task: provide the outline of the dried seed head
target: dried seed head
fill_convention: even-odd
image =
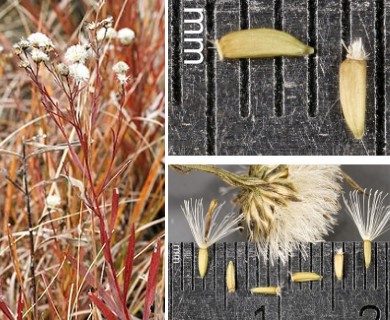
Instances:
[[[316,273],[312,272],[299,272],[291,274],[291,280],[294,282],[303,282],[318,281],[322,280],[323,277],[320,275]]]
[[[113,67],[113,71],[117,74],[122,74],[126,73],[129,69],[129,68],[128,64],[123,61],[118,61]]]
[[[235,292],[236,288],[235,277],[235,270],[233,262],[234,261],[230,261],[227,268],[226,275],[226,281],[227,289],[229,293]]]
[[[84,65],[80,63],[76,63],[69,66],[69,75],[77,81],[81,82],[85,82],[89,80],[90,74],[88,68]]]
[[[86,60],[90,57],[90,52],[88,51],[89,45],[84,45],[78,44],[70,47],[66,50],[64,57],[65,61],[69,64],[80,63],[85,64]]]
[[[34,48],[31,51],[31,58],[34,62],[38,63],[45,62],[50,60],[49,56],[44,52],[40,49]]]
[[[36,33],[30,34],[27,39],[28,41],[30,46],[40,48],[53,48],[55,47],[53,43],[45,34],[38,32]]]
[[[334,267],[335,273],[337,280],[342,280],[343,278],[343,274],[344,258],[344,254],[342,250],[343,249],[338,249],[336,252],[334,259]]]
[[[277,286],[275,287],[259,287],[251,288],[250,290],[252,294],[273,295],[277,295],[280,296],[281,294],[281,287]]]
[[[259,29],[253,29],[231,32],[215,42],[219,55],[221,60],[225,58],[261,58],[281,56],[303,56],[314,53],[314,49],[304,44],[294,37],[284,32],[278,30],[265,28],[261,28]]]
[[[128,28],[123,28],[119,30],[117,34],[117,37],[121,44],[126,45],[130,45],[135,37],[135,33],[132,29]]]
[[[256,242],[260,253],[267,259],[269,247],[271,264],[280,258],[283,264],[294,250],[302,250],[302,244],[321,240],[331,229],[335,221],[334,217],[339,208],[338,198],[341,191],[340,181],[341,177],[341,172],[338,166],[307,165],[275,166],[251,166],[248,178],[261,178],[264,182],[255,187],[242,187],[235,201],[240,207],[247,225],[249,233],[249,239]]]

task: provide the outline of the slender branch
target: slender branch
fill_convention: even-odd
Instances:
[[[37,319],[37,310],[36,306],[37,300],[37,293],[35,273],[35,249],[34,245],[33,226],[33,219],[31,210],[30,199],[30,195],[28,186],[27,167],[26,146],[25,141],[23,138],[22,151],[23,170],[24,190],[25,198],[29,229],[30,251],[31,258],[30,269],[32,280],[33,302],[33,318]]]

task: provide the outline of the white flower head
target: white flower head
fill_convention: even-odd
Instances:
[[[46,203],[48,207],[52,207],[53,208],[58,207],[61,203],[61,198],[57,195],[50,195],[46,197]]]
[[[33,33],[29,35],[27,39],[30,45],[34,47],[45,48],[53,48],[55,47],[53,43],[45,34],[38,32],[37,33]]]
[[[0,54],[3,53],[4,49],[3,45],[0,44]]]
[[[97,31],[96,37],[97,41],[101,42],[102,41],[108,39],[112,39],[116,38],[117,33],[114,28],[108,27],[110,28],[102,28]]]
[[[238,215],[233,212],[225,214],[222,220],[219,219],[219,215],[223,204],[216,207],[213,212],[208,229],[207,227],[206,218],[204,215],[202,200],[203,199],[195,200],[194,205],[192,199],[188,201],[184,201],[184,207],[182,206],[181,208],[186,218],[197,245],[201,248],[205,249],[217,242],[223,238],[240,229],[238,224],[242,219],[242,215]]]
[[[368,56],[365,51],[363,45],[362,40],[363,39],[359,38],[355,40],[348,46],[347,48],[343,42],[343,44],[347,51],[347,56],[345,56],[349,59],[358,60],[367,60]]]
[[[84,64],[78,63],[76,63],[69,66],[69,75],[77,81],[81,82],[85,82],[89,80],[90,74],[88,69]]]
[[[122,61],[118,61],[113,67],[113,71],[117,74],[121,74],[126,73],[129,69],[129,68],[128,64]]]
[[[49,61],[49,59],[50,59],[48,55],[40,49],[36,48],[33,48],[31,51],[31,57],[34,62],[39,63]]]
[[[89,47],[86,45],[77,44],[70,47],[69,47],[65,53],[64,58],[67,63],[70,64],[78,63],[85,64],[86,60],[90,57]]]
[[[124,45],[128,45],[131,44],[131,43],[135,37],[135,33],[132,29],[128,28],[123,28],[118,31],[117,38],[119,39],[120,43]]]
[[[288,166],[259,166],[259,175],[253,172],[248,175],[252,178],[261,178],[264,187],[243,189],[238,195],[236,201],[244,215],[249,233],[249,240],[256,242],[259,253],[267,259],[269,250],[269,257],[272,264],[279,259],[283,264],[295,250],[301,250],[305,254],[303,244],[320,241],[331,231],[335,221],[334,217],[339,209],[339,198],[341,191],[340,181],[342,176],[339,166],[313,165],[290,165]]]
[[[389,223],[390,217],[390,206],[384,206],[383,203],[388,194],[383,195],[383,193],[378,191],[372,192],[372,190],[369,191],[368,196],[366,194],[366,190],[364,190],[364,194],[359,194],[356,190],[349,193],[349,200],[343,196],[343,199],[348,212],[357,226],[359,233],[363,240],[367,240],[372,241],[388,230],[390,227]]]

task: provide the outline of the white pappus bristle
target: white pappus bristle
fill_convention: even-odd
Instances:
[[[365,51],[363,45],[362,40],[363,39],[359,38],[355,40],[347,47],[346,48],[347,52],[347,56],[345,56],[349,59],[358,60],[367,60],[367,56],[368,57]]]
[[[343,194],[343,199],[347,209],[358,229],[359,233],[363,240],[367,240],[372,241],[388,230],[390,226],[388,223],[390,219],[390,206],[385,206],[383,203],[388,194],[383,195],[383,193],[378,191],[373,193],[371,189],[367,197],[366,192],[366,188],[363,194],[359,194],[357,190],[349,193],[349,200],[346,199]]]
[[[206,224],[203,206],[202,199],[196,199],[194,204],[191,198],[190,200],[184,201],[184,206],[181,207],[181,208],[186,218],[197,245],[201,248],[206,248],[217,242],[223,238],[240,229],[238,224],[242,219],[242,215],[238,215],[233,212],[225,214],[223,218],[219,219],[218,217],[221,211],[223,204],[216,207],[212,216],[208,233],[206,235]]]

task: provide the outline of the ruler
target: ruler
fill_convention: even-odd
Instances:
[[[308,154],[321,155],[386,154],[386,142],[390,138],[389,117],[386,107],[387,97],[390,91],[390,68],[386,67],[390,57],[389,42],[390,0],[363,1],[357,0],[169,0],[168,43],[169,82],[168,137],[169,154],[180,155],[265,155]],[[219,60],[213,41],[232,31],[260,27],[274,28],[286,31],[315,48],[315,54],[304,57],[288,57],[268,59]],[[362,38],[365,48],[369,54],[367,86],[367,117],[364,144],[354,139],[346,127],[340,110],[338,80],[339,65],[346,55],[341,42],[349,43],[358,36]]]
[[[220,243],[209,248],[209,262],[207,274],[203,280],[199,276],[197,266],[197,246],[192,243],[169,243],[169,319],[175,320],[194,319],[200,320],[239,319],[273,320],[286,319],[302,320],[317,319],[332,319],[366,320],[389,319],[389,242],[377,242],[373,244],[372,263],[369,269],[364,268],[364,263],[362,242],[327,242],[312,244],[307,247],[308,258],[304,259],[298,252],[284,265],[276,263],[272,265],[257,255],[255,246],[250,243],[239,242],[237,243]],[[307,283],[293,283],[290,279],[290,272],[312,271],[323,275],[323,281]],[[273,286],[282,285],[282,293],[280,297],[272,296],[252,295],[248,289],[259,286]],[[335,278],[333,261],[335,252],[341,247],[344,252],[344,279],[339,281]],[[225,275],[229,261],[234,261],[236,276],[236,293],[227,293]]]

